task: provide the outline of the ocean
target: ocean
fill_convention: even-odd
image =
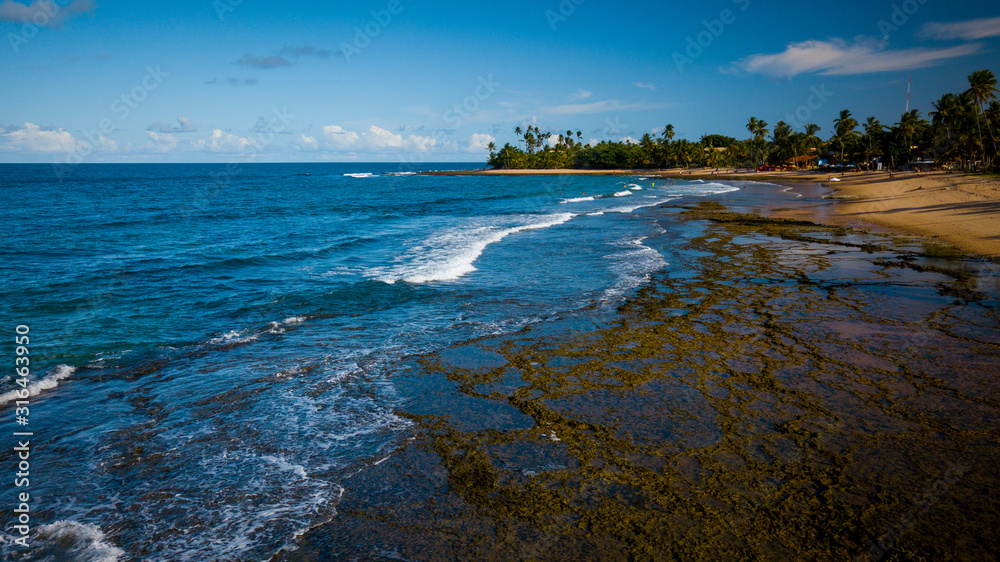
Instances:
[[[0,165],[3,231],[0,313],[10,341],[24,325],[31,340],[30,422],[14,424],[18,386],[12,375],[0,380],[0,411],[5,432],[31,431],[30,488],[32,550],[5,542],[0,553],[10,560],[264,560],[294,545],[302,533],[337,519],[337,507],[356,476],[390,458],[414,436],[414,421],[400,414],[407,404],[395,385],[409,358],[440,351],[456,344],[577,317],[594,323],[610,316],[656,272],[670,268],[672,242],[687,235],[684,225],[666,229],[654,211],[658,205],[740,197],[742,184],[632,177],[451,177],[415,175],[413,171],[466,168],[461,164],[246,164],[240,165],[81,165],[59,179],[47,165]],[[18,490],[5,475],[2,499],[13,507]],[[753,186],[780,197],[784,188]],[[3,347],[13,362],[14,346]]]

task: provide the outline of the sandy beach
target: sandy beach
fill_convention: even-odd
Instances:
[[[1000,255],[1000,179],[959,173],[943,172],[918,173],[914,172],[893,173],[891,178],[888,172],[864,172],[841,174],[813,171],[791,172],[750,172],[726,169],[716,173],[711,169],[640,170],[636,169],[601,170],[474,170],[454,172],[429,172],[428,175],[541,176],[566,175],[592,175],[660,177],[664,178],[718,180],[745,180],[794,185],[804,182],[818,183],[836,190],[830,197],[838,202],[832,206],[801,206],[791,209],[780,209],[768,214],[781,217],[818,220],[822,222],[849,225],[867,224],[942,240],[968,252],[993,258]]]

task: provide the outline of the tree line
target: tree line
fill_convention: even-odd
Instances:
[[[697,142],[675,138],[674,126],[668,125],[655,137],[648,133],[637,141],[583,143],[582,132],[550,133],[535,126],[515,127],[516,145],[506,144],[501,148],[490,142],[488,165],[496,169],[583,169],[723,167],[756,168],[763,165],[811,167],[824,158],[832,165],[872,169],[879,159],[890,168],[898,168],[924,156],[937,165],[964,170],[995,170],[1000,162],[997,148],[1000,143],[1000,104],[997,100],[997,80],[991,71],[983,69],[968,76],[969,89],[957,94],[947,93],[933,103],[934,110],[925,118],[917,109],[904,112],[896,123],[886,126],[873,116],[859,123],[849,110],[844,109],[832,123],[831,135],[823,140],[820,124],[808,123],[799,131],[779,120],[772,129],[766,121],[751,116],[745,125],[750,137],[741,140],[722,135],[704,135]]]

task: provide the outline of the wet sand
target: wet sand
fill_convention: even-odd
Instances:
[[[666,232],[646,242],[662,251],[670,264],[618,310],[594,308],[512,334],[481,339],[399,364],[395,382],[408,404],[400,413],[414,422],[411,443],[350,479],[335,520],[305,533],[298,549],[275,559],[546,560],[748,559],[871,560],[989,560],[1000,547],[1000,499],[995,494],[1000,457],[1000,271],[994,263],[921,239],[761,216],[767,210],[824,204],[815,192],[793,199],[776,187],[754,186],[723,206],[711,201],[649,211]]]

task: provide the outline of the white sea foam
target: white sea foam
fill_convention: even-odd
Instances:
[[[60,520],[53,523],[38,527],[36,540],[31,543],[35,553],[42,556],[47,555],[46,560],[70,560],[92,562],[116,562],[126,554],[123,550],[109,543],[103,531],[97,526],[90,524],[82,524],[74,521]]]
[[[633,194],[632,191],[620,191],[622,192],[617,192],[613,195],[616,197],[621,197],[628,196]]]
[[[346,177],[359,178],[367,178],[376,177],[377,175],[373,173],[367,172],[362,173],[348,173],[342,174]]]
[[[607,257],[617,263],[614,269],[619,277],[618,282],[604,293],[602,300],[606,302],[618,300],[623,294],[648,281],[653,272],[669,265],[658,251],[643,244],[645,237],[623,241],[621,245],[624,250]],[[659,233],[665,232],[661,228]]]
[[[711,190],[713,194],[726,193],[739,190],[740,188],[735,186],[714,182],[703,182],[703,184],[698,187],[699,191],[707,190]]]
[[[49,371],[42,379],[29,384],[26,388],[28,392],[28,397],[34,397],[46,391],[57,387],[60,381],[69,377],[75,372],[76,368],[66,365],[60,365]],[[23,387],[16,390],[10,391],[0,395],[0,407],[17,399],[23,399]]]
[[[400,281],[411,283],[420,283],[457,280],[463,276],[476,270],[474,264],[489,245],[498,242],[511,235],[526,231],[542,229],[562,224],[572,219],[576,215],[571,213],[560,213],[542,216],[522,216],[519,220],[523,223],[515,226],[495,225],[449,229],[432,237],[423,245],[413,249],[403,258],[404,264],[390,268],[377,268],[370,270],[369,275],[375,279],[391,284]]]
[[[287,325],[295,325],[303,323],[308,319],[303,316],[293,316],[285,319],[283,323]]]
[[[624,187],[627,189],[634,190],[640,190],[642,189],[639,185],[632,183],[628,184],[627,183]]]
[[[676,199],[676,197],[660,198],[646,196],[642,201],[632,205],[619,206],[605,209],[605,212],[616,213],[629,213],[641,208],[653,206],[671,201]]]
[[[395,172],[389,173],[386,175],[395,176],[410,176],[417,175],[417,172],[412,172],[408,171],[406,172]]]
[[[277,457],[270,455],[260,457],[260,458],[273,464],[283,471],[288,471],[293,473],[298,476],[303,480],[309,479],[305,469],[302,465],[289,462],[285,457]]]
[[[245,335],[248,330],[232,330],[220,336],[210,339],[209,343],[214,345],[240,343],[247,343],[258,339],[258,335],[256,334]]]
[[[567,204],[581,202],[594,201],[596,197],[590,196],[586,196],[582,197],[570,198],[560,201],[561,204]]]

